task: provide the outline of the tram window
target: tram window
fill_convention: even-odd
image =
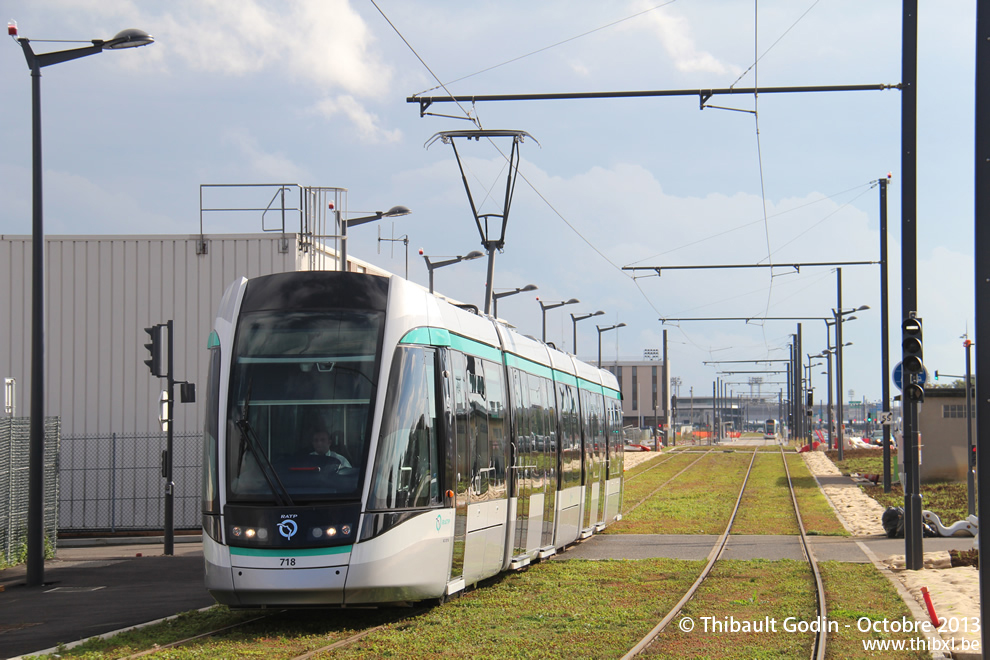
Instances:
[[[489,361],[485,361],[485,383],[486,409],[488,413],[488,438],[491,451],[491,466],[493,470],[491,476],[492,486],[504,490],[505,482],[506,444],[506,434],[508,430],[508,422],[506,418],[506,411],[505,390],[503,386],[503,372],[501,366]]]
[[[437,436],[437,418],[435,353],[433,349],[417,347],[401,347],[395,352],[383,415],[383,424],[376,458],[368,509],[376,510],[426,507],[439,503]]]
[[[578,405],[576,395],[576,390],[572,385],[558,384],[559,412],[560,417],[561,469],[561,488],[565,488],[580,485],[581,481],[581,449]]]
[[[485,398],[484,369],[481,359],[470,355],[466,355],[466,369],[467,373],[469,414],[468,427],[469,442],[473,444],[472,470],[473,494],[480,496],[486,494],[493,476],[492,452],[489,442],[489,426],[487,402]]]
[[[204,449],[202,477],[203,481],[203,492],[202,513],[219,514],[218,450],[219,422],[220,365],[221,354],[219,346],[215,346],[210,349],[210,358],[208,379],[206,415],[204,427]]]
[[[292,499],[353,497],[360,491],[361,463],[367,454],[367,430],[375,394],[379,340],[384,314],[352,310],[330,311],[303,311],[265,311],[246,314],[238,321],[232,357],[227,416],[228,440],[226,457],[231,498],[235,501],[274,499],[272,480],[263,475],[275,473]],[[316,425],[333,435],[340,433],[351,466],[317,465],[311,449],[312,430]],[[250,444],[240,429],[245,421],[250,429]]]

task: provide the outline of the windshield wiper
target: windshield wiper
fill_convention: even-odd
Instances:
[[[259,441],[248,420],[248,409],[250,400],[251,384],[249,381],[247,393],[242,411],[242,417],[236,421],[236,425],[246,440],[246,444],[255,457],[261,472],[277,502],[281,506],[294,506],[292,499],[266,454],[262,449]]]

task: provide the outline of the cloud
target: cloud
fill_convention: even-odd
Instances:
[[[400,129],[388,130],[381,128],[378,116],[369,111],[351,95],[341,95],[333,99],[328,98],[316,103],[315,111],[328,119],[338,115],[348,118],[357,130],[363,141],[376,144],[398,142],[403,137]]]
[[[283,154],[266,152],[261,149],[256,139],[251,135],[243,131],[230,129],[225,134],[225,140],[237,148],[244,157],[241,164],[247,168],[251,176],[256,176],[261,180],[284,181],[301,181],[308,180],[308,173]]]
[[[666,9],[658,9],[648,13],[645,17],[678,70],[684,73],[706,73],[738,75],[742,70],[737,67],[723,63],[710,53],[698,49],[691,33],[691,26],[686,18],[677,15]],[[647,9],[655,3],[645,0],[637,4],[643,10]]]
[[[239,75],[268,71],[282,72],[289,78],[322,86],[337,87],[359,96],[380,96],[387,88],[392,73],[372,48],[374,39],[367,26],[346,0],[309,0],[273,5],[255,0],[198,0],[168,4],[169,12],[147,20],[157,25],[159,44],[199,70]]]

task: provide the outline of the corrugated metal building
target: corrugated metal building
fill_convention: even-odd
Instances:
[[[160,527],[163,483],[158,470],[165,437],[159,426],[159,397],[166,380],[153,377],[146,366],[148,336],[144,328],[173,319],[174,379],[197,383],[197,404],[177,404],[174,411],[176,506],[176,528],[199,526],[200,437],[203,420],[202,391],[208,373],[206,343],[222,293],[235,278],[301,270],[336,270],[336,254],[313,240],[313,233],[264,233],[260,234],[164,236],[47,236],[45,254],[45,367],[45,415],[61,417],[62,439],[59,530]],[[31,236],[0,236],[0,377],[16,379],[16,416],[28,416],[30,408],[31,316]],[[349,257],[350,270],[388,273]]]

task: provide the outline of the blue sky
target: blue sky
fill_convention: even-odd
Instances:
[[[140,27],[157,38],[151,47],[110,52],[44,69],[42,83],[46,232],[52,234],[199,233],[199,184],[284,182],[347,188],[351,217],[405,204],[414,214],[381,223],[381,235],[410,237],[410,278],[425,285],[428,273],[417,249],[437,258],[480,250],[480,240],[449,145],[424,146],[435,132],[473,128],[468,120],[421,116],[405,98],[437,86],[436,74],[457,95],[899,83],[901,3],[844,1],[703,1],[437,3],[405,0],[265,2],[256,0],[146,2],[58,0],[1,1],[5,13],[30,40],[108,38],[124,27]],[[836,274],[831,268],[672,271],[635,278],[623,266],[864,261],[879,259],[879,194],[872,182],[891,173],[889,196],[892,364],[898,362],[900,305],[900,91],[716,97],[710,103],[735,109],[699,108],[698,97],[434,105],[431,111],[471,116],[486,129],[525,130],[537,140],[523,143],[521,173],[510,213],[505,250],[496,257],[495,291],[536,284],[540,290],[500,300],[499,313],[526,334],[540,335],[542,314],[534,295],[549,303],[575,297],[583,302],[547,312],[548,340],[572,351],[572,313],[606,312],[578,324],[578,355],[595,360],[599,325],[628,324],[603,336],[603,357],[640,358],[646,348],[660,348],[665,327],[673,375],[682,378],[681,393],[710,393],[717,369],[704,361],[782,358],[796,322],[659,323],[659,317],[829,316],[836,305]],[[918,311],[925,321],[925,359],[929,369],[961,375],[965,366],[961,335],[973,332],[973,110],[975,2],[922,5],[919,16],[918,147]],[[0,136],[0,234],[30,234],[30,77],[20,47],[12,41],[1,59]],[[846,266],[842,271],[844,307],[871,306],[844,328],[847,399],[881,395],[879,266]],[[501,205],[504,159],[490,143],[459,144],[484,213]],[[378,228],[370,224],[351,228],[348,253],[400,273],[406,267],[401,243],[379,242]],[[485,287],[484,259],[436,271],[436,289],[462,300],[482,303]],[[207,220],[209,233],[260,231],[260,219]],[[824,321],[805,321],[804,354],[819,353],[826,345]],[[813,383],[824,384],[823,366],[813,368]],[[72,45],[35,43],[38,52]]]

